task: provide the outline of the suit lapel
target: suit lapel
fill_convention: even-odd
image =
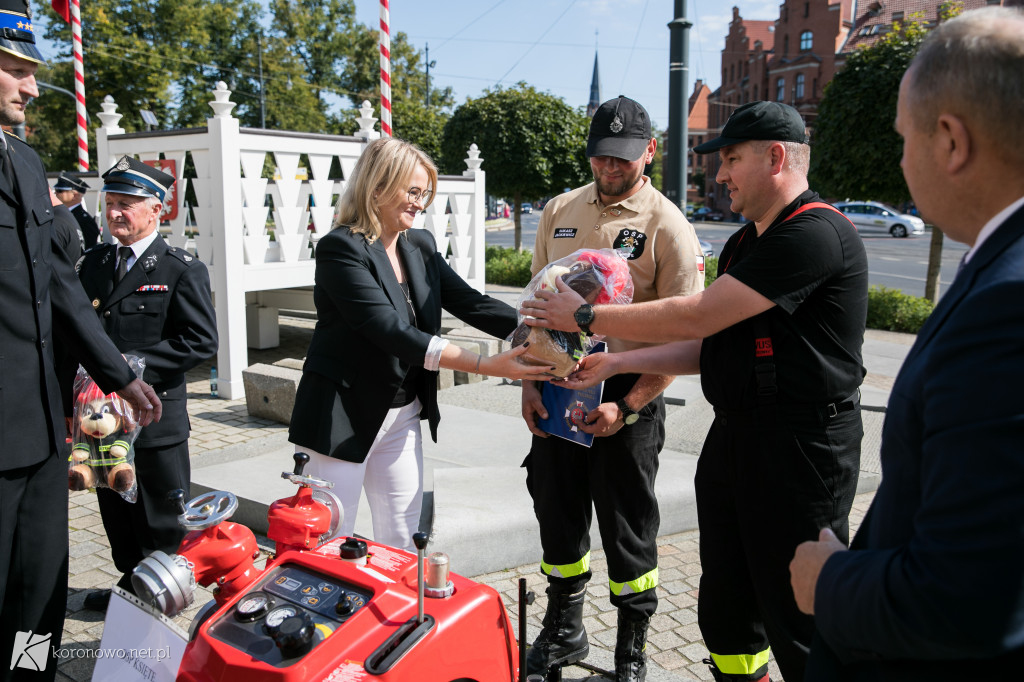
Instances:
[[[928,343],[952,312],[971,289],[982,271],[1006,250],[1012,242],[1024,236],[1024,207],[1013,214],[989,236],[978,251],[958,274],[948,292],[943,296],[919,333],[912,352]]]
[[[399,237],[399,247],[402,253],[403,264],[406,270],[407,280],[410,288],[412,305],[417,316],[418,322],[425,319],[425,307],[430,293],[424,265],[416,247],[407,236],[403,235]]]
[[[37,190],[35,179],[36,173],[18,173],[18,170],[23,164],[21,156],[18,154],[16,146],[8,139],[8,150],[11,163],[12,172],[15,177],[15,186],[13,190],[16,199],[20,204],[27,211],[31,204],[30,199]],[[46,205],[49,206],[49,200]]]
[[[0,193],[9,203],[16,204],[20,204],[21,200],[8,178],[6,173],[0,172]],[[7,140],[8,156],[12,178],[15,173],[15,163],[10,140]]]
[[[367,248],[384,290],[393,305],[402,317],[408,321],[408,313],[405,296],[399,284],[383,244],[379,238],[371,244],[367,244]]]

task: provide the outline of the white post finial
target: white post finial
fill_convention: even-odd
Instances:
[[[371,104],[368,100],[364,100],[361,107],[359,109],[360,115],[356,120],[360,128],[354,134],[354,136],[368,141],[379,138],[380,134],[373,129],[377,118],[373,116],[373,108]]]
[[[483,161],[480,157],[479,149],[476,143],[472,143],[468,151],[468,155],[464,162],[466,163],[468,170],[473,171],[479,170]]]
[[[125,132],[119,128],[118,123],[123,116],[117,112],[117,106],[111,95],[107,95],[101,105],[103,111],[97,115],[101,122],[103,128],[107,129],[114,133]]]
[[[230,117],[230,111],[237,105],[229,100],[231,93],[224,81],[218,81],[213,92],[215,100],[209,104],[214,111],[215,118],[225,118]]]

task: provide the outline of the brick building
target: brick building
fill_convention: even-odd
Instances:
[[[688,108],[688,150],[708,139],[709,122],[708,117],[708,99],[711,93],[710,88],[700,79],[696,79],[693,92],[689,97]],[[688,177],[686,195],[688,203],[698,200],[703,192],[698,190],[694,182],[694,175],[701,172],[707,174],[707,155],[698,155],[689,150],[687,167]]]
[[[812,131],[825,86],[844,63],[846,55],[857,49],[872,45],[880,37],[891,31],[894,23],[920,19],[930,26],[937,24],[941,0],[786,0],[780,4],[778,18],[774,20],[744,20],[735,6],[722,55],[721,87],[708,97],[708,130],[716,135],[735,108],[748,102],[760,100],[784,101],[798,109]],[[719,166],[717,155],[711,154],[706,161],[706,203],[729,214],[728,191],[721,191],[714,178]],[[990,5],[1023,6],[1024,0],[961,0],[964,11]]]

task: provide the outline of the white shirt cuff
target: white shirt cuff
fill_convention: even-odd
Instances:
[[[442,352],[449,343],[449,341],[437,336],[433,336],[430,341],[426,354],[424,362],[424,369],[431,371],[438,371],[440,366],[440,361]]]

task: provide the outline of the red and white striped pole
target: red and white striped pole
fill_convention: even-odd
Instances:
[[[89,171],[88,136],[87,132],[82,38],[81,18],[79,0],[71,0],[70,5],[73,42],[73,56],[74,66],[78,145],[78,163],[79,171]]]
[[[380,0],[380,29],[379,33],[380,51],[381,106],[381,132],[383,136],[392,137],[390,62],[389,0]]]

